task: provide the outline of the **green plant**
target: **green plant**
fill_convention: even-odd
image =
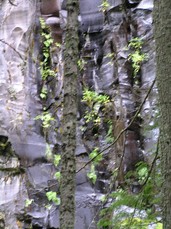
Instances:
[[[35,200],[31,199],[26,199],[25,202],[25,206],[26,208],[30,206],[33,202]]]
[[[53,158],[53,154],[50,146],[47,142],[46,145],[46,150],[45,154],[47,159],[51,161]]]
[[[133,69],[134,69],[134,77],[136,76],[139,71],[141,67],[142,62],[148,59],[147,56],[147,54],[142,53],[142,48],[143,42],[140,38],[136,37],[136,38],[131,39],[128,45],[128,49],[131,50],[130,54],[128,56],[128,60],[131,60]]]
[[[137,38],[133,38],[129,41],[128,48],[132,48],[138,50],[136,49],[141,50],[142,49],[143,43],[143,42],[140,38],[136,37]]]
[[[61,159],[61,156],[59,154],[55,154],[57,155],[54,155],[54,161],[53,162],[56,167],[58,166]]]
[[[87,105],[88,109],[85,113],[85,116],[84,116],[86,123],[93,121],[93,123],[98,126],[101,120],[99,116],[99,111],[102,106],[103,106],[103,111],[105,110],[105,106],[110,102],[110,100],[109,96],[105,95],[99,94],[97,92],[89,90],[90,89],[85,88],[83,92],[83,97],[82,102],[83,102]]]
[[[59,181],[60,181],[61,175],[61,173],[59,171],[55,173],[55,178]]]
[[[60,199],[61,198],[57,197],[57,193],[52,191],[48,191],[50,192],[46,192],[46,195],[49,201],[51,201],[57,205],[60,205]]]
[[[40,69],[43,81],[44,80],[46,80],[48,76],[55,76],[55,71],[51,69],[49,62],[50,62],[50,48],[53,43],[53,40],[51,36],[49,27],[45,24],[45,22],[43,18],[39,18],[41,29],[41,33],[43,49],[43,61],[40,62]]]
[[[108,131],[106,137],[105,141],[106,139],[106,143],[107,143],[111,144],[114,140],[113,131],[113,125],[111,120],[109,120],[108,123]]]
[[[47,94],[48,92],[47,87],[43,86],[43,87],[40,94],[41,99],[46,99],[47,98]]]
[[[158,182],[158,178],[160,181],[160,174],[156,173],[154,178],[152,178],[153,174],[152,175],[152,170],[147,163],[143,162],[139,162],[136,166],[135,171],[129,171],[125,177],[125,186],[123,190],[123,188],[119,188],[114,191],[106,196],[104,204],[106,204],[109,198],[113,200],[109,206],[109,207],[103,209],[100,214],[100,219],[98,223],[98,228],[105,228],[114,225],[114,229],[123,229],[127,228],[132,229],[140,228],[145,229],[150,227],[150,225],[156,226],[153,228],[162,228],[162,224],[158,221],[161,217],[161,213],[159,208],[160,198],[159,192],[157,186],[161,186],[161,182],[162,181]],[[135,194],[130,191],[130,187],[134,186],[134,181],[138,182],[141,188],[140,188],[139,192]]]
[[[98,163],[102,160],[102,156],[103,155],[99,154],[99,148],[96,147],[89,155],[89,158],[92,159],[93,159],[93,161],[94,165],[100,164]]]
[[[36,116],[34,120],[41,120],[42,122],[43,129],[44,128],[49,128],[51,126],[51,122],[55,120],[52,116],[53,115],[48,112],[43,112],[43,113],[37,116]]]
[[[56,47],[61,48],[61,44],[57,42],[55,43]]]
[[[136,176],[138,181],[139,181],[140,184],[144,184],[142,183],[147,179],[148,175],[148,169],[149,171],[148,167],[147,163],[146,163],[142,161],[138,163],[137,162],[135,173],[136,171]]]
[[[94,185],[96,183],[97,177],[95,170],[95,166],[96,165],[92,164],[90,170],[87,174],[87,176],[92,182]]]
[[[92,159],[93,159],[93,161],[91,165],[90,170],[87,174],[87,177],[91,180],[94,185],[97,179],[96,171],[95,170],[95,166],[99,164],[102,159],[102,155],[101,154],[97,154],[99,153],[99,149],[97,148],[96,148],[89,154],[89,158]]]
[[[101,12],[102,11],[104,13],[109,9],[110,5],[108,1],[109,0],[103,0],[102,4],[99,6]]]
[[[85,66],[87,62],[85,60],[81,59],[79,60],[78,60],[77,64],[80,71],[84,70]]]

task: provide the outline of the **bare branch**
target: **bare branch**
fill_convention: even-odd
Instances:
[[[14,4],[11,0],[8,0],[11,5],[16,6],[18,5]]]
[[[25,62],[25,61],[20,53],[11,45],[2,39],[0,39],[0,43],[1,42],[7,45],[17,53],[21,59]]]

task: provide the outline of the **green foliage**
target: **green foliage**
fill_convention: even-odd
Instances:
[[[160,197],[158,197],[158,188],[156,185],[157,179],[152,179],[151,174],[149,174],[149,167],[146,162],[141,162],[137,164],[135,171],[130,172],[126,175],[125,180],[125,185],[126,183],[125,189],[118,189],[110,194],[108,197],[113,200],[109,207],[102,210],[100,214],[100,219],[98,223],[98,228],[107,228],[110,226],[114,226],[115,229],[123,229],[127,228],[132,229],[140,228],[142,229],[146,229],[150,227],[150,225],[157,226],[153,228],[162,228],[162,224],[158,222],[158,217],[159,219],[161,213],[159,207],[155,208],[153,207],[159,206],[160,201]],[[132,181],[136,181],[142,187],[137,194],[132,193],[129,188],[135,183]]]
[[[136,228],[141,229],[147,229],[147,228],[149,224],[149,222],[145,220],[140,219],[142,218],[135,217],[134,218],[130,219],[132,218],[127,218],[121,222],[121,228],[123,229],[127,227],[131,229],[138,229]]]
[[[87,176],[92,182],[94,185],[96,183],[97,177],[95,170],[95,166],[93,163],[91,166],[90,172],[87,173]]]
[[[162,223],[158,223],[157,222],[156,229],[163,229],[163,224]]]
[[[61,175],[61,173],[59,171],[55,173],[55,178],[59,181],[60,181]]]
[[[53,156],[51,148],[49,144],[46,144],[46,150],[45,155],[46,153],[46,157],[48,160],[52,160],[53,158]]]
[[[53,160],[54,165],[57,167],[58,166],[61,159],[61,155],[57,154],[53,154],[51,148],[49,144],[46,144],[46,155],[47,159],[52,160]]]
[[[105,142],[110,144],[114,141],[113,130],[113,125],[111,120],[108,121],[108,127],[109,125],[107,135],[106,134],[106,139],[105,140],[107,141]]]
[[[54,155],[54,165],[57,167],[58,166],[61,159],[61,156],[59,154],[55,154],[57,155]]]
[[[143,61],[147,60],[147,55],[143,53],[142,52],[142,47],[143,43],[141,39],[137,37],[132,39],[131,39],[128,46],[128,49],[132,51],[131,52],[128,57],[128,60],[131,60],[133,69],[134,69],[134,77],[136,76],[139,71],[141,67],[141,65],[143,62]]]
[[[144,60],[146,60],[147,57],[146,54],[139,53],[141,52],[138,50],[133,53],[129,54],[129,55],[128,59],[132,61],[132,66],[134,70],[134,76],[136,76],[140,69],[141,65]]]
[[[55,75],[55,71],[50,69],[46,62],[41,62],[40,65],[40,69],[41,75],[43,80],[45,80],[50,76],[54,77]]]
[[[103,105],[103,111],[105,110],[105,106],[110,102],[110,100],[109,96],[105,95],[98,94],[97,92],[89,90],[90,89],[85,88],[83,92],[83,97],[82,102],[84,102],[87,106],[89,109],[85,112],[85,116],[84,116],[86,123],[90,122],[92,121],[95,125],[99,125],[101,121],[100,117],[99,116],[99,110]]]
[[[97,179],[96,171],[95,170],[95,166],[99,164],[99,163],[102,159],[102,155],[100,153],[99,155],[99,150],[100,149],[96,148],[89,154],[89,158],[92,160],[93,158],[93,161],[91,165],[90,172],[87,173],[87,177],[91,180],[94,185]]]
[[[40,23],[42,29],[46,29],[46,27],[47,27],[45,22],[43,18],[40,17],[39,19]]]
[[[56,120],[51,116],[53,115],[48,112],[43,112],[43,113],[35,117],[35,120],[41,120],[42,122],[43,129],[44,128],[49,128],[51,125],[51,121],[52,121]]]
[[[136,37],[137,38],[132,38],[129,42],[129,43],[128,47],[131,48],[135,49],[136,50],[141,50],[142,48],[143,42],[140,38]]]
[[[101,114],[105,115],[105,112],[107,108],[109,103],[111,102],[109,96],[105,95],[99,94],[97,92],[89,90],[90,89],[85,88],[83,92],[83,96],[82,101],[83,102],[87,105],[87,110],[86,110],[84,118],[86,123],[92,122],[93,125],[98,126],[99,126],[102,121],[102,116]],[[98,150],[100,149],[96,148],[90,153],[89,157],[92,161],[93,159],[90,171],[87,175],[90,180],[91,180],[93,184],[95,184],[97,177],[95,169],[95,166],[99,164],[99,163],[102,159],[102,154],[99,154]],[[107,137],[111,137],[112,133],[112,130],[110,130],[110,132]]]
[[[92,159],[93,159],[94,166],[95,165],[97,165],[102,159],[102,154],[99,154],[98,156],[99,150],[99,148],[95,148],[89,155],[89,158]]]
[[[51,201],[57,205],[60,205],[60,199],[61,198],[57,197],[57,193],[52,191],[50,191],[46,193],[46,195],[49,201]]]
[[[56,47],[61,48],[61,44],[57,42],[55,43]]]
[[[100,96],[97,92],[89,90],[90,89],[85,88],[84,92],[83,93],[83,97],[82,101],[85,102],[86,102],[86,104],[90,107],[92,107],[94,103],[98,103],[102,105],[102,104],[106,104],[106,103],[110,102],[109,96],[105,95],[101,95],[100,93]]]
[[[46,99],[47,98],[47,94],[48,92],[46,87],[44,85],[43,87],[40,94],[41,99]]]
[[[86,61],[82,59],[78,60],[77,64],[80,71],[84,70],[86,63]]]
[[[143,182],[147,179],[148,175],[148,167],[147,163],[146,163],[142,161],[142,162],[137,163],[136,168],[136,173],[137,179],[139,182],[139,184],[143,184]]]
[[[30,206],[33,202],[35,200],[31,199],[26,199],[25,202],[25,206],[26,208]]]
[[[108,1],[109,0],[103,0],[102,4],[99,6],[101,12],[102,11],[104,13],[109,9],[110,5]]]
[[[45,80],[48,78],[46,77],[53,76],[54,78],[55,74],[55,71],[51,69],[50,64],[50,48],[53,43],[53,40],[51,36],[49,27],[45,24],[45,22],[43,18],[39,18],[41,29],[41,33],[43,49],[43,61],[40,62],[40,70],[42,77],[43,80]]]

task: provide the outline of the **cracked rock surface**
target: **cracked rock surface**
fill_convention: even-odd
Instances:
[[[60,123],[62,115],[62,86],[63,80],[62,57],[60,48],[51,47],[51,60],[53,68],[58,69],[54,78],[45,85],[48,91],[48,97],[45,103],[40,96],[43,83],[40,72],[40,63],[42,51],[39,17],[43,18],[51,30],[51,35],[55,42],[62,43],[63,32],[65,28],[67,13],[65,9],[65,1],[55,0],[14,0],[12,6],[8,0],[0,1],[0,129],[0,228],[10,229],[31,228],[55,229],[59,228],[59,207],[53,204],[51,209],[47,209],[48,201],[46,195],[46,191],[56,191],[60,188],[54,176],[56,169],[51,160],[47,155],[47,143],[54,153],[61,153]],[[113,125],[115,137],[129,123],[146,94],[155,77],[154,48],[152,18],[153,0],[146,0],[126,1],[124,8],[121,0],[109,0],[110,7],[105,14],[100,10],[101,0],[80,0],[79,30],[80,38],[80,57],[85,61],[85,65],[79,77],[80,82],[76,157],[77,155],[77,169],[81,168],[88,161],[90,152],[96,147],[103,149],[110,144],[106,140],[108,126],[103,118],[98,128],[94,128],[91,124],[86,124],[84,119],[86,107],[82,100],[82,90],[86,87],[101,94],[107,94],[110,98],[110,106],[106,115]],[[94,186],[87,177],[90,165],[83,169],[76,175],[76,229],[95,229],[101,203],[100,198],[106,193],[110,183],[111,172],[118,160],[118,155],[124,151],[123,171],[128,171],[134,167],[136,163],[146,157],[150,157],[153,148],[157,140],[158,129],[145,132],[148,125],[153,125],[153,119],[155,115],[155,108],[157,91],[155,86],[152,92],[146,101],[141,112],[141,118],[136,120],[126,132],[124,138],[114,146],[104,153],[104,158],[102,162],[97,168],[97,181]],[[139,36],[143,42],[143,51],[147,56],[147,60],[143,62],[137,76],[133,78],[133,70],[128,57],[129,51],[125,49],[131,39]],[[36,116],[41,114],[44,104],[55,117],[52,127],[45,131],[42,127],[40,120],[35,120]],[[27,199],[34,200],[27,208],[25,203]],[[99,107],[99,115],[103,116]],[[86,126],[86,130],[81,129]]]

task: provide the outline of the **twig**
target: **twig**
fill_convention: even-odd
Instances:
[[[149,169],[148,175],[143,183],[140,191],[141,191],[148,181],[152,172],[155,165],[156,160],[158,159],[159,145],[159,138],[161,137],[158,137],[156,149],[155,156],[151,164],[150,171]]]
[[[18,5],[14,4],[11,0],[8,0],[11,5],[16,6]]]
[[[11,45],[2,39],[0,39],[0,43],[1,42],[7,45],[17,53],[21,59],[25,62],[25,61],[20,53]]]
[[[142,185],[140,191],[139,190],[141,196],[143,193],[142,191],[145,186],[147,183],[153,170],[155,163],[158,158],[159,146],[159,137],[158,137],[156,149],[155,154],[155,156],[152,162],[150,169],[148,173],[148,175],[146,179]],[[137,208],[138,203],[141,199],[142,198],[138,198],[135,205],[134,210],[134,211],[130,220],[130,225],[131,225],[137,209],[136,206]]]
[[[76,171],[77,174],[79,172],[92,162],[101,154],[107,150],[116,143],[121,136],[133,123],[138,115],[141,111],[143,106],[147,99],[155,83],[156,79],[154,79],[145,97],[144,98],[144,99],[136,112],[134,116],[130,122],[127,127],[126,127],[121,131],[120,132],[116,138],[113,143],[112,143],[104,149],[101,151],[94,157],[86,163],[85,163],[83,167]]]

